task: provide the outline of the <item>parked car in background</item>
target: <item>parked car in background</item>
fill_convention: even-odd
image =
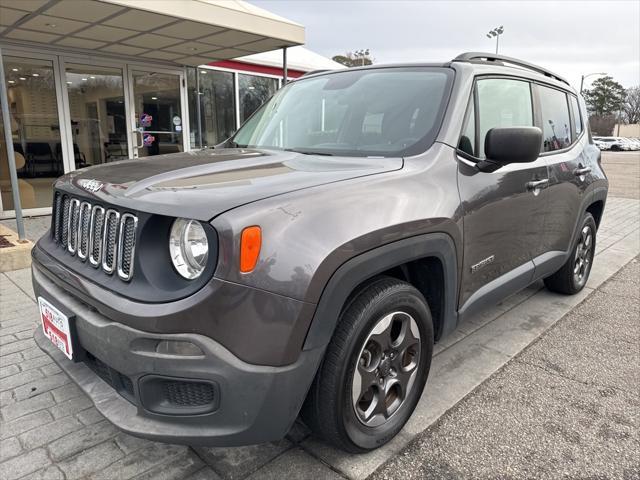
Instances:
[[[609,137],[594,137],[594,141],[597,138],[600,142],[608,144],[610,148],[605,148],[606,150],[617,151],[626,151],[631,150],[631,146],[629,143],[625,142],[623,138],[610,136]]]
[[[640,150],[640,140],[633,138],[623,138],[624,142],[628,144],[630,146],[630,150],[631,150],[635,151]]]
[[[602,151],[610,150],[611,148],[611,143],[602,140],[602,137],[593,137],[594,144]]]

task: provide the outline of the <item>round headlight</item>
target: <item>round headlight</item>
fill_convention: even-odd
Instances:
[[[172,262],[177,272],[183,277],[187,279],[194,279],[200,276],[205,269],[208,256],[208,242],[205,230],[198,221],[180,218],[174,221],[171,229],[169,247]]]

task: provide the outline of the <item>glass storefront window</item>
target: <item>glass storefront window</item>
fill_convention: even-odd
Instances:
[[[6,79],[11,128],[22,208],[26,209],[51,206],[52,182],[64,172],[60,135],[60,130],[53,65],[51,61],[5,56],[3,60]],[[4,211],[14,210],[9,175],[9,169],[4,134],[2,130],[0,137],[0,189],[2,197],[2,207]]]
[[[240,111],[240,123],[243,123],[265,102],[278,90],[278,79],[244,74],[238,74],[239,101]]]
[[[233,73],[203,69],[198,72],[200,79],[201,117],[203,137],[203,146],[213,146],[229,138],[235,131],[235,106]]]
[[[122,71],[117,68],[98,67],[73,64],[67,64],[65,71],[70,110],[75,166],[79,168],[128,158],[127,134]]]

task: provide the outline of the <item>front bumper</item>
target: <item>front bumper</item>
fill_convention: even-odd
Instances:
[[[111,320],[64,289],[50,278],[34,263],[32,268],[33,282],[36,295],[45,298],[73,317],[79,353],[87,352],[123,380],[116,385],[108,383],[88,363],[70,361],[47,339],[39,328],[35,335],[36,341],[80,387],[93,401],[97,409],[116,426],[130,434],[159,441],[197,445],[224,446],[245,445],[277,440],[284,436],[297,416],[323,354],[324,348],[303,351],[293,364],[277,367],[249,364],[240,359],[223,346],[207,336],[191,333],[173,333],[165,334],[142,331]],[[215,397],[213,410],[203,414],[180,414],[180,408],[170,414],[161,413],[144,398],[149,398],[149,393],[144,390],[150,378],[159,378],[178,381],[203,382],[212,386]],[[203,355],[189,356],[160,354],[145,345],[154,345],[161,340],[188,341],[199,347]]]

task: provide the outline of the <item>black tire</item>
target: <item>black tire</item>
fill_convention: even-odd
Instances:
[[[592,267],[596,244],[596,237],[597,227],[594,218],[590,213],[586,212],[579,226],[578,234],[570,254],[564,265],[555,273],[544,280],[546,287],[550,290],[559,293],[570,295],[576,294],[582,290],[587,282]],[[590,235],[591,241],[588,247],[588,251],[585,253],[585,233],[587,229]],[[581,259],[584,265],[577,274],[576,272]]]
[[[303,419],[314,432],[332,445],[352,453],[361,453],[375,449],[391,440],[402,428],[413,412],[421,396],[429,372],[433,349],[433,328],[432,319],[428,305],[422,294],[410,284],[388,277],[381,277],[358,292],[345,307],[306,400],[302,413]],[[386,355],[381,348],[377,366],[369,375],[381,382],[380,387],[374,382],[371,386],[373,392],[377,392],[375,404],[385,411],[374,415],[376,421],[383,421],[381,425],[368,426],[356,412],[357,406],[362,404],[353,398],[353,386],[356,381],[354,376],[357,364],[361,394],[365,379],[360,376],[367,345],[372,345],[387,332],[391,342]],[[396,336],[398,348],[393,346],[393,331],[398,321],[404,330]],[[374,327],[381,328],[385,319],[389,326],[380,333],[374,334]],[[387,402],[394,390],[394,380],[397,393],[390,407]],[[368,367],[375,368],[370,354]],[[409,337],[405,325],[412,326]],[[417,339],[412,332],[416,331],[420,333]],[[396,408],[387,418],[391,407]],[[385,395],[388,385],[393,385]],[[414,379],[407,381],[407,376]]]

